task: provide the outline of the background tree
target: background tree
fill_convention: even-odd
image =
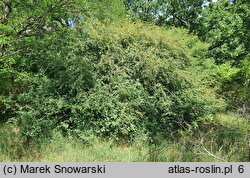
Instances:
[[[38,56],[36,52],[40,50],[39,54],[44,54],[48,50],[48,46],[51,42],[53,40],[57,39],[59,34],[62,35],[67,33],[67,25],[65,21],[68,17],[83,13],[85,12],[84,1],[51,0],[29,1],[13,0],[9,1],[0,1],[1,12],[0,35],[0,110],[1,108],[0,118],[5,120],[13,116],[16,112],[15,103],[13,99],[17,96],[30,90],[31,84],[39,80],[37,77],[37,73],[39,69],[37,64],[42,64],[44,61],[36,61]],[[61,42],[57,40],[59,46]]]
[[[217,63],[222,63],[230,61],[235,65],[239,64],[240,60],[244,58],[248,54],[249,48],[249,40],[248,40],[249,33],[247,30],[247,9],[249,9],[245,3],[242,4],[239,0],[235,4],[227,0],[223,0],[216,3],[210,4],[210,6],[204,9],[200,15],[199,24],[196,29],[200,38],[207,42],[211,44],[209,48],[209,56],[215,58]]]
[[[138,0],[140,1],[134,0],[127,0],[126,5],[127,9],[132,17],[140,19],[146,21],[152,21],[156,23],[158,25],[168,25],[178,27],[183,27],[188,28],[190,32],[191,31],[195,30],[196,26],[196,21],[200,14],[204,5],[210,1],[202,0]]]
[[[249,30],[250,10],[249,1],[240,0],[236,1],[221,0],[215,3],[211,3],[208,7],[204,9],[200,15],[197,28],[195,30],[201,39],[209,43],[210,45],[208,52],[208,56],[214,58],[218,66],[218,72],[217,76],[222,93],[226,96],[233,106],[240,107],[249,107],[250,92],[249,77],[249,66],[250,34]]]

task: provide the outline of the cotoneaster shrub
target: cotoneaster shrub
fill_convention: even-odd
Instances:
[[[132,140],[136,135],[145,134],[153,141],[168,137],[187,124],[208,114],[215,113],[223,106],[223,102],[217,98],[213,90],[204,85],[196,70],[196,60],[202,56],[200,52],[206,50],[200,45],[194,45],[195,37],[189,37],[184,29],[168,29],[156,27],[142,23],[133,24],[125,21],[121,23],[111,23],[103,24],[97,22],[85,23],[75,29],[55,32],[52,37],[40,39],[32,44],[34,53],[25,57],[32,61],[33,68],[28,71],[39,77],[31,86],[29,91],[18,96],[16,102],[19,109],[13,120],[19,125],[22,134],[28,141],[37,138],[50,137],[55,129],[65,134],[78,137],[87,140],[97,136],[117,140]],[[47,46],[45,51],[43,45]],[[23,58],[22,53],[19,57]]]

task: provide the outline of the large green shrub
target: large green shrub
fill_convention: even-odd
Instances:
[[[189,38],[185,30],[159,28],[141,23],[133,24],[125,22],[106,25],[98,23],[85,23],[75,29],[59,31],[53,34],[53,37],[36,40],[32,43],[33,53],[25,56],[32,64],[29,70],[37,77],[36,82],[30,85],[30,90],[17,96],[15,100],[19,109],[14,120],[21,128],[21,132],[28,140],[39,137],[49,137],[55,129],[72,136],[76,136],[86,140],[99,135],[106,138],[132,140],[136,135],[145,134],[152,140],[168,136],[187,124],[199,118],[217,111],[222,105],[221,100],[217,99],[213,91],[204,85],[201,77],[197,76],[196,62],[202,55],[203,47],[193,43],[199,43],[194,36]],[[21,53],[20,58],[25,58]],[[46,44],[46,50],[43,49]]]

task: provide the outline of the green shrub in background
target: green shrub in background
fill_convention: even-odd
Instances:
[[[244,60],[241,61],[238,67],[232,67],[231,65],[227,63],[219,66],[218,68],[217,81],[218,81],[221,88],[221,92],[228,98],[231,105],[229,106],[242,110],[242,109],[246,111],[246,113],[249,113],[250,93],[250,89],[249,91],[250,85],[250,69],[249,71],[250,65],[250,59],[248,55]]]

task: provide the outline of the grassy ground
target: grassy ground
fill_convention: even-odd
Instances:
[[[249,120],[246,119],[234,114],[222,114],[207,118],[190,125],[185,131],[180,131],[180,135],[173,140],[164,140],[160,145],[151,145],[147,143],[143,139],[139,138],[132,144],[124,143],[114,143],[111,141],[106,141],[95,139],[87,144],[75,139],[62,137],[60,134],[56,133],[51,141],[46,141],[41,145],[39,146],[32,144],[27,148],[21,141],[18,136],[18,129],[12,125],[8,124],[3,125],[0,129],[0,161],[46,161],[69,162],[81,162],[116,161],[120,162],[145,161],[164,161],[168,162],[187,161],[215,162],[218,161],[248,161],[249,152],[248,143],[248,133],[250,129]]]

